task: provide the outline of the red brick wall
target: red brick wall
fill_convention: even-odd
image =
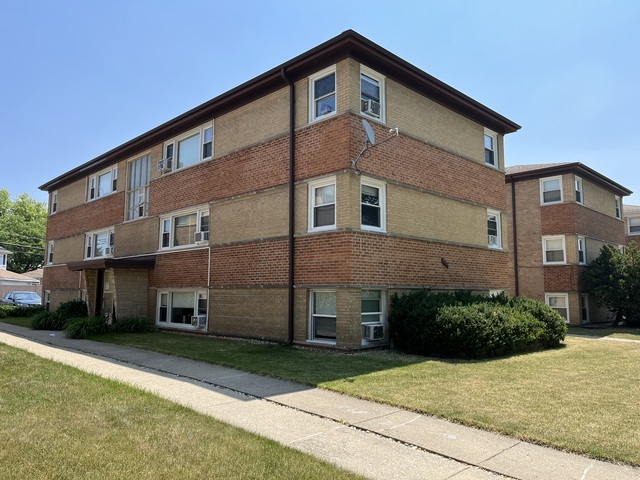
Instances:
[[[542,214],[541,227],[542,231],[541,235],[548,235],[568,233],[575,233],[617,244],[623,244],[625,239],[624,225],[621,220],[608,216],[575,203],[568,203],[566,204],[551,205],[541,207]]]
[[[207,287],[208,268],[208,249],[202,249],[179,252],[175,252],[168,254],[157,255],[154,269],[150,271],[149,282],[149,287]]]
[[[81,273],[79,272],[70,271],[66,266],[59,266],[55,267],[47,267],[43,269],[43,289],[75,289],[80,288],[80,277]]]
[[[586,268],[582,266],[570,265],[560,265],[556,266],[544,266],[544,292],[567,292],[584,291],[584,283],[582,280],[582,273]]]
[[[89,231],[120,224],[124,221],[125,193],[115,193],[74,208],[57,213],[48,217],[47,224],[47,240],[66,237]]]

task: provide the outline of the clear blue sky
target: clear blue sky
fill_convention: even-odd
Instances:
[[[640,205],[640,2],[633,0],[518,1],[512,0],[333,1],[314,2],[181,0],[21,1],[0,0],[0,167],[0,188],[7,188],[13,198],[24,192],[44,202],[47,197],[38,186],[97,156],[351,28],[432,75],[523,126],[520,131],[506,138],[506,165],[580,161],[636,192],[624,202]]]

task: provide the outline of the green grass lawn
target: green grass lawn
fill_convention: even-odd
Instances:
[[[577,335],[592,336],[602,338],[608,337],[609,338],[614,338],[632,340],[640,340],[640,328],[596,328],[574,327],[570,327],[568,333],[568,334]]]
[[[24,351],[0,344],[0,479],[90,478],[95,479],[190,479],[217,478],[252,479],[295,479],[360,478],[305,454],[199,414],[148,393],[37,357]]]
[[[11,317],[7,318],[0,318],[0,321],[11,324],[25,327],[30,328],[31,324],[32,317]]]

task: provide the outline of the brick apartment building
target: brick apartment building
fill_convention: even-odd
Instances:
[[[597,307],[584,287],[581,277],[584,270],[593,259],[597,258],[604,244],[622,246],[625,242],[625,231],[622,216],[622,201],[631,191],[581,163],[551,164],[513,166],[506,169],[506,199],[511,220],[511,232],[509,240],[510,262],[515,294],[543,301],[553,307],[572,325],[594,322],[603,322],[609,320],[609,312]]]
[[[623,205],[623,212],[625,227],[626,238],[625,245],[634,240],[638,244],[640,244],[640,206],[630,205]]]
[[[387,341],[386,316],[392,294],[416,288],[467,289],[486,293],[510,290],[504,170],[503,136],[521,127],[354,32],[347,31],[313,49],[40,186],[50,195],[44,280],[45,300],[53,310],[63,301],[85,297],[91,314],[147,318],[163,328],[347,348],[384,345]],[[364,118],[377,139],[376,146],[367,145]],[[365,146],[370,146],[353,166]]]

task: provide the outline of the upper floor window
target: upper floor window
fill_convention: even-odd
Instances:
[[[364,230],[385,231],[386,227],[385,188],[385,183],[374,180],[362,178],[361,183],[361,228]]]
[[[487,213],[487,221],[488,243],[489,248],[502,248],[501,237],[501,217],[500,212],[488,210]]]
[[[581,178],[579,177],[575,177],[575,188],[576,202],[582,204],[584,203],[583,194],[583,183]]]
[[[162,172],[167,172],[183,168],[197,163],[200,161],[211,159],[213,155],[213,126],[209,123],[192,130],[164,144],[163,153],[163,158],[158,162],[157,169]]]
[[[87,234],[85,235],[85,259],[100,258],[113,255],[114,241],[115,238],[113,230],[105,230]]]
[[[138,218],[148,216],[148,201],[149,195],[148,186],[150,179],[150,175],[151,155],[146,155],[138,159],[128,163],[127,192],[127,220],[132,220]]]
[[[336,181],[333,176],[332,178],[309,183],[309,223],[308,227],[309,231],[313,231],[333,229],[336,227]]]
[[[310,121],[335,113],[336,109],[336,72],[335,65],[314,75],[309,78]]]
[[[202,209],[187,212],[164,217],[161,220],[160,245],[161,249],[190,246],[208,240],[209,226],[209,210],[202,207]]]
[[[100,172],[97,174],[89,177],[88,184],[88,192],[87,197],[89,201],[107,195],[116,191],[117,189],[117,181],[118,171],[117,166],[108,170]]]
[[[586,244],[585,237],[581,236],[578,236],[578,263],[584,265],[586,265],[587,261],[586,252]]]
[[[47,251],[47,263],[48,265],[53,264],[54,248],[54,241],[50,241],[48,242]]]
[[[558,176],[559,177],[551,177],[540,180],[541,204],[546,204],[557,203],[562,202],[562,177]]]
[[[621,219],[622,217],[622,206],[621,197],[617,196],[615,196],[615,212],[616,218]]]
[[[384,122],[385,121],[384,108],[384,77],[363,66],[361,68],[360,81],[361,113]]]
[[[628,220],[628,231],[629,235],[636,235],[640,234],[640,217],[629,217]]]
[[[50,214],[53,214],[57,212],[57,191],[55,191],[50,194]]]
[[[543,238],[543,264],[564,264],[566,256],[565,253],[565,236],[548,236]]]
[[[485,164],[495,167],[499,166],[498,160],[497,139],[497,134],[485,128],[484,135],[485,160]]]

